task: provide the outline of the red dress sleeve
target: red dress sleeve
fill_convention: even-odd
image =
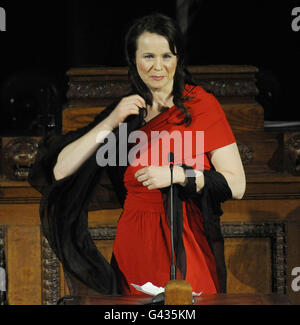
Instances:
[[[232,130],[226,118],[226,116],[219,102],[213,95],[208,93],[201,86],[195,86],[188,94],[193,98],[185,104],[189,109],[192,119],[191,128],[195,130],[204,131],[204,152],[208,152],[236,142],[236,140]]]

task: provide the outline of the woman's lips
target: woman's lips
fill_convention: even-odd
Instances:
[[[151,76],[152,79],[156,81],[159,81],[163,79],[165,77],[163,76]]]

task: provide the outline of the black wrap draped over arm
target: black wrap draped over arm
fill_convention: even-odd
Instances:
[[[221,293],[226,293],[227,276],[224,252],[224,241],[221,229],[220,221],[223,211],[220,204],[226,201],[232,199],[232,193],[224,176],[215,170],[212,164],[212,170],[204,170],[203,173],[205,180],[205,185],[200,192],[197,192],[196,187],[195,177],[188,177],[186,186],[184,187],[180,186],[179,198],[183,200],[187,201],[187,214],[189,213],[188,210],[191,204],[195,204],[202,211],[204,231],[205,231],[206,238],[211,249],[215,259],[216,269],[218,280],[218,291]],[[190,166],[182,165],[183,169],[192,169]]]
[[[53,170],[58,156],[62,149],[85,134],[110,114],[119,101],[117,101],[96,116],[95,120],[87,126],[60,136],[45,137],[41,143],[35,163],[31,169],[28,180],[31,185],[43,194],[40,205],[40,214],[42,230],[55,254],[61,262],[65,271],[88,287],[102,294],[112,294],[121,293],[118,288],[117,277],[113,268],[105,259],[94,244],[88,229],[88,208],[100,179],[105,169],[108,168],[108,173],[121,204],[123,205],[124,200],[122,172],[120,167],[98,167],[96,158],[97,150],[72,174],[58,181],[54,179]],[[186,261],[182,237],[182,200],[191,201],[198,205],[203,213],[204,227],[208,241],[215,257],[219,282],[220,292],[226,292],[226,271],[224,259],[224,245],[220,227],[220,217],[222,213],[220,204],[232,196],[227,183],[223,176],[215,171],[204,171],[205,186],[200,193],[196,193],[195,181],[194,177],[189,177],[189,185],[184,188],[177,184],[174,194],[175,210],[175,250],[177,267],[184,278],[186,270]],[[143,117],[142,113],[138,116],[131,116],[126,119],[128,134],[142,126]],[[166,217],[170,220],[169,206],[170,200],[170,192],[167,188],[162,191],[164,199]],[[113,131],[117,140],[119,129]]]
[[[93,289],[102,294],[113,294],[117,293],[116,277],[112,268],[95,246],[88,229],[88,206],[97,185],[106,167],[98,167],[96,159],[97,150],[84,162],[76,172],[60,180],[56,181],[53,174],[53,169],[56,163],[58,155],[62,149],[85,134],[109,115],[118,102],[115,102],[97,115],[94,121],[87,126],[60,136],[45,137],[41,143],[35,163],[31,169],[28,180],[31,185],[43,195],[40,205],[40,214],[42,230],[55,254],[62,263],[64,270],[88,287]],[[128,126],[127,131],[129,132],[140,127],[142,117],[131,115],[126,121]],[[118,139],[118,129],[117,127],[113,132]]]

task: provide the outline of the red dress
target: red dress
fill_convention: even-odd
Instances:
[[[185,103],[192,117],[192,122],[189,127],[173,124],[182,120],[182,113],[174,106],[152,119],[140,129],[147,137],[147,141],[141,147],[134,164],[128,166],[124,176],[124,181],[127,191],[123,212],[119,220],[113,250],[113,256],[122,275],[122,286],[125,294],[136,294],[140,293],[130,283],[141,285],[149,281],[158,286],[164,287],[170,278],[171,251],[170,236],[170,229],[167,224],[163,206],[162,195],[159,189],[150,190],[137,181],[134,175],[138,169],[146,167],[143,162],[147,161],[149,165],[165,165],[166,151],[162,151],[162,142],[155,141],[155,131],[167,131],[169,135],[175,130],[179,131],[184,140],[185,131],[191,131],[192,136],[188,142],[180,141],[171,141],[169,152],[182,152],[182,156],[174,155],[175,163],[187,163],[182,157],[186,158],[188,154],[184,156],[184,146],[190,145],[190,153],[194,159],[198,156],[204,157],[204,169],[210,169],[210,165],[204,153],[235,142],[235,138],[227,121],[224,112],[216,99],[201,88],[187,85],[184,94],[193,97]],[[201,211],[194,205],[187,210],[184,201],[183,206],[183,239],[186,255],[186,280],[191,283],[194,292],[214,293],[218,292],[218,285],[215,262],[204,233]],[[200,146],[196,141],[196,134],[199,130],[204,132],[204,141]],[[159,158],[153,164],[154,154],[151,160],[151,152],[159,152]]]

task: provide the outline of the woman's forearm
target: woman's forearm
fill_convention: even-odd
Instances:
[[[84,135],[77,140],[73,142],[68,145],[59,153],[56,164],[53,171],[54,176],[56,180],[59,180],[74,173],[92,154],[96,150],[99,145],[112,130],[110,123],[107,123],[107,119],[105,119]]]
[[[179,166],[175,166],[174,169],[174,174],[175,182],[184,187],[186,185],[187,181],[187,177],[186,172],[183,168]],[[204,186],[204,176],[202,172],[197,170],[194,170],[195,175],[189,177],[195,177],[196,189],[197,192],[200,192]]]
[[[234,174],[226,171],[219,171],[219,173],[223,175],[227,182],[229,187],[231,190],[233,199],[240,199],[244,196],[246,186],[245,175],[242,173],[238,174]],[[177,183],[182,186],[185,186],[187,182],[187,177],[185,172],[183,168],[179,166],[174,166],[174,183]],[[205,184],[205,180],[203,172],[194,169],[195,175],[195,179],[196,187],[196,191],[199,192],[201,191]]]
[[[91,155],[97,148],[100,142],[102,142],[107,136],[107,135],[120,125],[129,115],[138,115],[139,113],[140,107],[146,107],[146,103],[142,97],[138,95],[132,95],[123,98],[106,119],[105,119],[82,137],[65,147],[59,155],[53,171],[55,179],[58,180],[70,175],[78,169]]]
[[[242,199],[244,195],[246,187],[246,182],[244,174],[240,173],[241,174],[233,174],[229,172],[225,171],[219,171],[224,177],[225,178],[232,193],[232,198],[235,199]]]

